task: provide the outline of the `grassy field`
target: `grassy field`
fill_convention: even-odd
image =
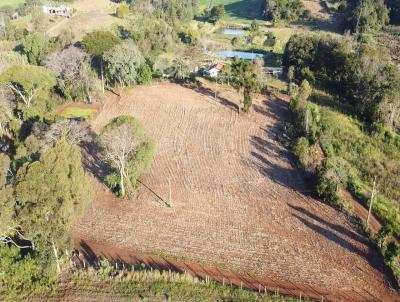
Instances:
[[[94,273],[82,272],[68,277],[74,282],[61,285],[54,291],[47,293],[40,293],[29,296],[29,301],[82,301],[82,297],[85,297],[85,301],[113,301],[117,302],[128,301],[241,301],[264,302],[287,302],[308,301],[273,294],[259,294],[255,292],[248,291],[233,287],[224,286],[211,282],[207,283],[191,276],[157,271],[148,271],[128,272],[124,271],[125,276],[122,279],[117,277],[103,276]],[[116,275],[118,272],[111,271],[111,275]]]
[[[24,2],[24,0],[1,0],[0,3],[0,7],[7,6],[17,6],[19,4]]]
[[[265,0],[199,0],[199,6],[200,12],[207,8],[222,4],[225,6],[225,15],[222,21],[229,23],[248,23],[255,19],[261,19],[265,4]]]
[[[96,114],[97,110],[94,108],[89,107],[89,105],[79,103],[68,105],[59,109],[58,108],[58,113],[61,117],[66,118],[82,118],[87,119],[91,117],[95,114]]]

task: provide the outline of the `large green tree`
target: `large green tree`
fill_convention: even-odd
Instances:
[[[79,218],[90,196],[89,186],[82,165],[79,147],[70,145],[64,141],[58,141],[55,146],[43,154],[39,160],[25,165],[19,169],[16,177],[15,198],[15,220],[25,238],[29,239],[34,247],[35,254],[43,265],[49,268],[53,268],[55,262],[58,271],[60,271],[60,260],[62,253],[70,248],[70,234],[72,226]]]
[[[389,22],[389,11],[384,2],[384,0],[360,0],[356,8],[353,13],[352,23],[353,29],[356,33],[362,33],[374,31],[379,31],[383,29]]]
[[[154,143],[147,136],[141,124],[134,118],[130,116],[120,116],[111,120],[101,131],[99,141],[104,158],[117,172],[108,178],[109,184],[115,189],[117,186],[121,196],[125,195],[127,191],[132,190],[136,184],[137,178],[150,167],[154,153]]]
[[[52,71],[46,68],[38,66],[28,65],[13,65],[13,66],[0,75],[0,83],[2,83],[13,91],[17,99],[21,101],[28,107],[30,107],[32,102],[37,95],[41,92],[47,92],[57,84],[56,79]]]
[[[145,59],[143,55],[138,48],[133,42],[129,41],[118,45],[114,47],[104,54],[104,60],[106,64],[106,70],[108,75],[110,79],[113,83],[118,83],[121,88],[121,92],[124,87],[136,84],[139,82],[139,72],[145,63]]]
[[[102,81],[102,89],[104,93],[104,70],[103,55],[109,50],[120,43],[120,39],[109,31],[97,30],[90,33],[86,34],[81,43],[83,47],[93,58],[99,62],[100,68],[100,73]]]
[[[48,41],[44,34],[37,32],[31,34],[26,37],[22,44],[23,48],[24,51],[28,58],[29,63],[36,65],[39,65],[41,61],[47,53],[48,51]]]
[[[245,112],[249,111],[252,105],[252,93],[258,88],[258,84],[256,79],[255,68],[254,64],[248,60],[242,60],[235,58],[231,65],[232,83],[238,90],[243,90],[243,95],[244,97],[241,106],[239,106],[239,110],[241,109]]]

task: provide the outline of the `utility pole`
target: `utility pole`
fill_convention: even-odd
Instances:
[[[373,202],[376,194],[377,193],[376,186],[376,181],[377,177],[375,176],[374,178],[372,191],[371,193],[371,197],[369,206],[369,210],[367,220],[367,228],[369,228],[369,222],[371,214]]]

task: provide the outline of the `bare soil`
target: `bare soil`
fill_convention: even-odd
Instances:
[[[307,195],[310,190],[301,172],[293,167],[290,153],[280,143],[287,114],[287,100],[273,97],[267,98],[259,96],[255,102],[254,109],[249,115],[237,114],[237,103],[241,96],[234,91],[222,88],[215,100],[213,90],[206,88],[191,89],[175,84],[164,83],[138,87],[125,94],[120,100],[111,97],[91,124],[96,133],[114,116],[130,114],[137,118],[157,143],[157,151],[151,170],[141,178],[141,184],[134,197],[124,200],[117,200],[101,183],[103,167],[97,163],[98,157],[93,153],[91,170],[100,180],[93,179],[95,197],[75,231],[75,242],[90,242],[118,249],[145,252],[220,267],[238,272],[338,291],[354,291],[371,301],[398,301],[398,296],[389,288],[393,281],[384,265],[380,255],[352,219]]]

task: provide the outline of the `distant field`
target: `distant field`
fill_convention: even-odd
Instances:
[[[24,2],[24,0],[1,0],[0,3],[0,7],[6,6],[10,5],[8,6],[17,6],[19,4]]]
[[[255,19],[261,19],[265,4],[265,0],[200,0],[199,3],[200,12],[210,6],[211,2],[211,7],[222,4],[225,6],[226,13],[223,21],[233,23],[246,23],[250,22]]]

